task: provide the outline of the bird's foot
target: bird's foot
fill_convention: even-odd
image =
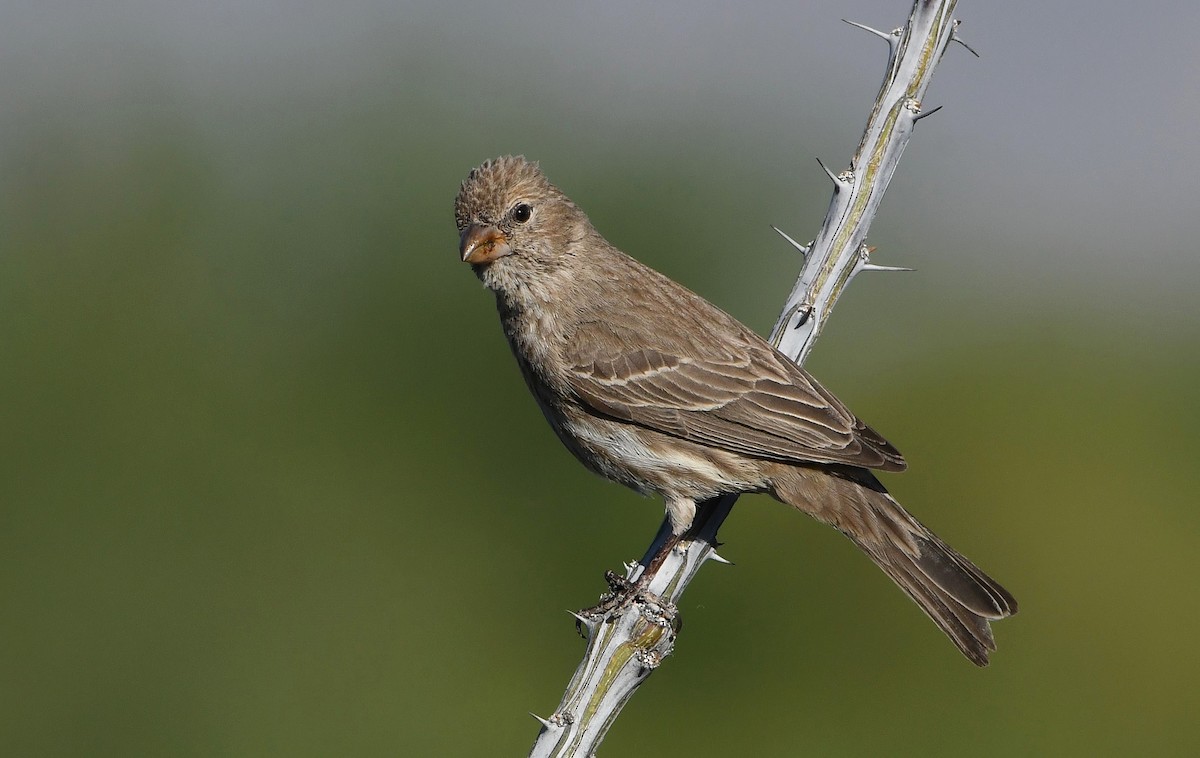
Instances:
[[[605,579],[609,588],[608,592],[602,595],[599,602],[594,606],[580,611],[579,615],[589,618],[600,619],[618,611],[634,602],[648,584],[645,571],[635,582],[625,578],[610,570],[605,572]]]
[[[631,581],[618,575],[610,570],[605,575],[610,591],[602,596],[598,604],[575,614],[577,632],[587,640],[597,624],[611,623],[631,608],[635,608],[640,617],[651,624],[672,628],[676,633],[682,626],[682,620],[676,607],[647,589],[649,582],[645,571],[637,580]]]
[[[675,607],[648,590],[651,581],[665,560],[680,542],[681,536],[673,533],[663,543],[649,562],[632,580],[621,576],[610,570],[604,574],[610,590],[602,596],[596,606],[579,611],[577,618],[599,621],[613,617],[634,603],[641,602],[643,608],[670,609],[673,616]],[[583,620],[577,620],[577,628],[582,633]],[[626,567],[632,573],[636,564],[631,564]]]

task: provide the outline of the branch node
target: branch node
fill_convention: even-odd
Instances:
[[[853,171],[849,170],[845,171],[840,174],[835,174],[817,157],[818,163],[833,183],[835,188],[835,192],[840,191],[848,186],[853,180],[854,176]]]
[[[632,657],[644,668],[651,671],[660,666],[664,659],[663,655],[654,650],[637,649]]]
[[[885,266],[874,264],[869,262],[870,257],[878,248],[874,246],[868,246],[865,242],[859,246],[858,254],[859,258],[854,270],[854,274],[864,271],[883,271],[887,272],[906,271],[912,271],[916,269],[908,267]]]
[[[639,605],[639,609],[643,618],[649,623],[664,628],[672,627],[678,612],[676,606],[666,601],[646,596]]]

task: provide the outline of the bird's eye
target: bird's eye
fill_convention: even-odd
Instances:
[[[532,213],[532,209],[530,205],[526,203],[520,203],[512,210],[512,218],[516,223],[523,224],[527,222],[530,218]]]

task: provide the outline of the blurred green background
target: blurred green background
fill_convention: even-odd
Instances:
[[[493,4],[351,2],[7,2],[0,4],[0,624],[0,754],[11,756],[524,755],[538,728],[526,712],[551,713],[583,648],[565,611],[594,602],[605,570],[642,554],[661,518],[661,505],[590,476],[561,449],[526,393],[497,326],[491,298],[457,259],[452,203],[460,179],[482,159],[514,151],[536,158],[612,241],[767,332],[799,266],[768,224],[807,240],[821,221],[830,191],[812,157],[842,167],[855,145],[885,58],[880,43],[839,23],[845,16],[889,30],[907,15],[907,2],[715,4]],[[886,479],[904,504],[1018,595],[1022,614],[996,626],[999,649],[989,670],[976,670],[846,541],[763,497],[744,498],[721,534],[735,567],[706,568],[687,595],[678,650],[631,702],[603,747],[608,755],[1196,755],[1200,750],[1197,575],[1200,340],[1197,100],[1196,6],[1168,3],[1151,17],[1101,2],[1082,19],[1071,3],[962,4],[963,34],[985,57],[952,49],[929,95],[948,109],[921,124],[872,233],[879,263],[916,266],[918,274],[862,276],[843,301],[808,367],[909,456],[910,472]]]

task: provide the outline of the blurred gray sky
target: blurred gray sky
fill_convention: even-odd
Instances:
[[[617,151],[649,134],[677,135],[696,163],[709,149],[770,168],[798,191],[819,184],[813,156],[840,167],[848,157],[875,89],[884,55],[883,44],[838,22],[843,17],[887,29],[899,24],[910,7],[904,0],[788,3],[745,3],[523,2],[484,4],[352,0],[340,3],[224,0],[205,2],[57,2],[6,0],[0,7],[0,138],[9,143],[0,160],[14,160],[23,135],[37,131],[45,109],[73,108],[80,122],[101,130],[112,111],[167,99],[191,108],[196,119],[237,131],[223,105],[231,100],[357,92],[411,105],[409,141],[457,130],[464,135],[463,168],[487,156],[487,141],[470,135],[516,131],[524,136],[512,147],[546,159],[561,150]],[[1179,1],[1148,4],[1043,2],[984,3],[966,1],[959,4],[963,36],[983,55],[978,61],[957,47],[934,81],[927,105],[948,108],[921,128],[898,175],[904,190],[888,196],[875,235],[891,220],[910,215],[938,227],[939,247],[961,251],[981,281],[1017,292],[1075,293],[1101,307],[1147,309],[1195,324],[1194,287],[1199,284],[1200,146],[1194,126],[1200,116],[1200,55],[1192,37],[1200,22],[1200,4]],[[767,208],[756,224],[775,222],[803,237],[819,219],[788,219]],[[534,124],[521,121],[531,108],[541,114]],[[901,254],[887,262],[913,263]],[[919,248],[920,238],[898,242]]]

